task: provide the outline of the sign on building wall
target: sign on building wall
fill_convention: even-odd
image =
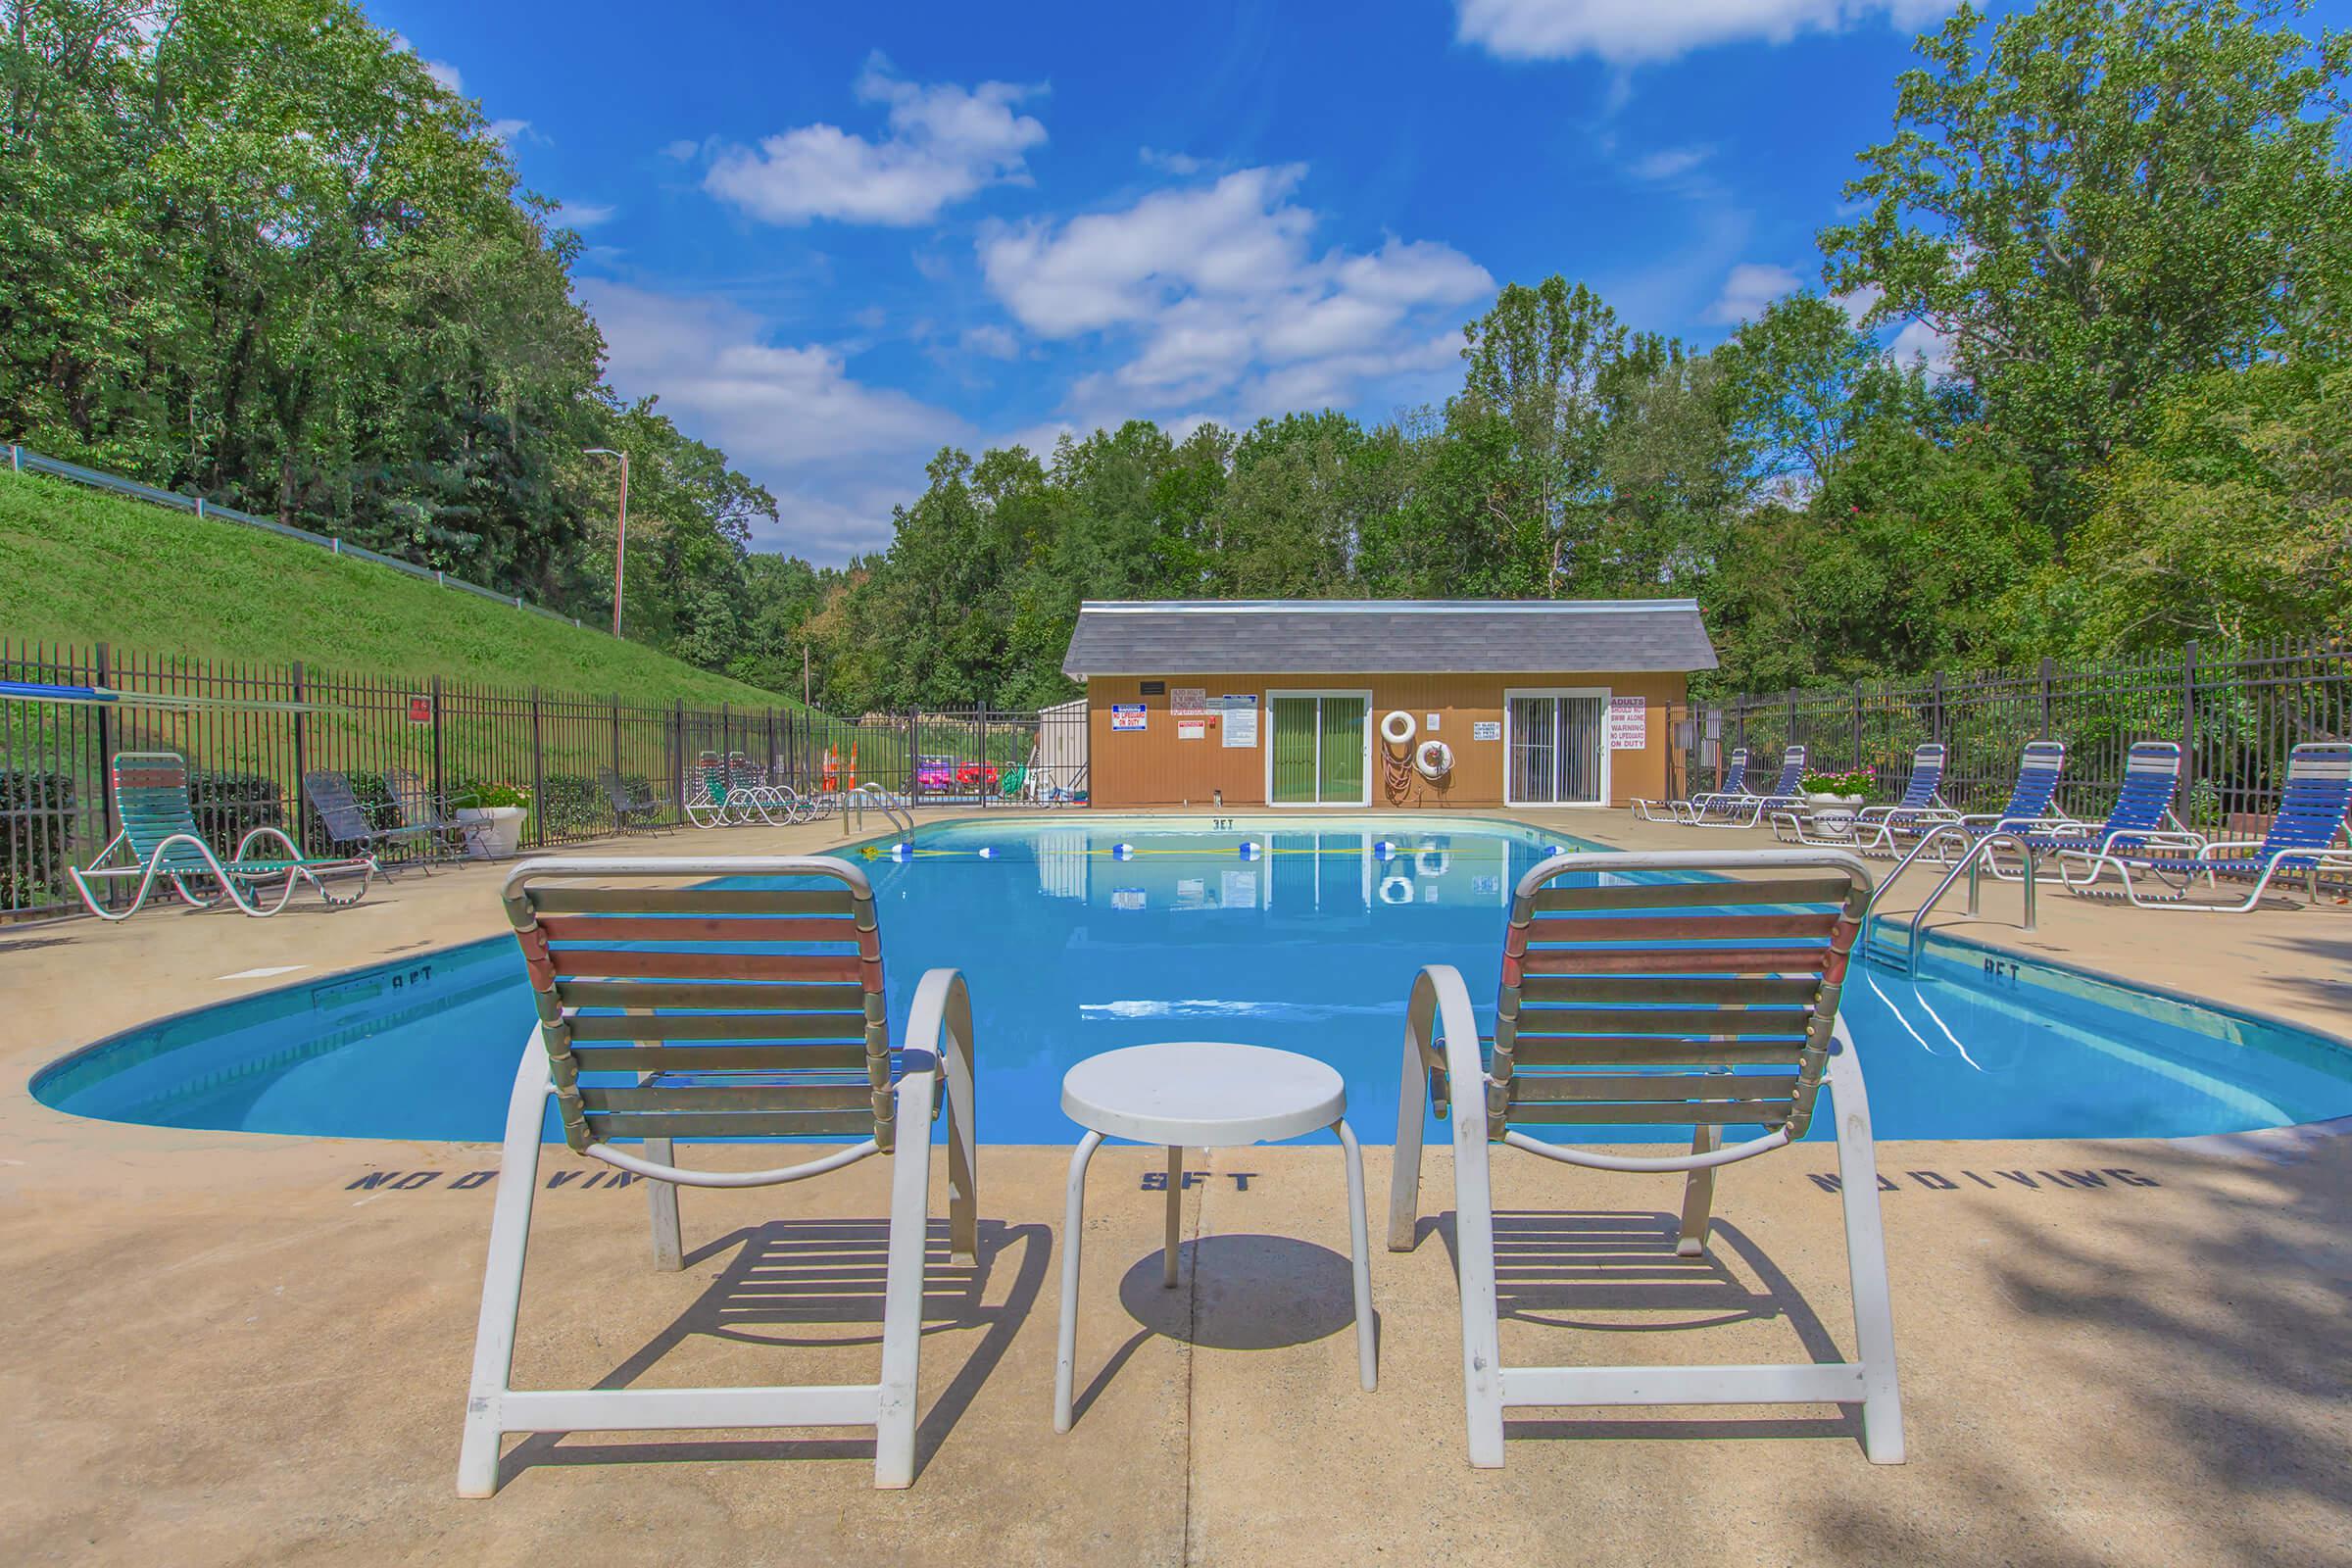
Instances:
[[[1472,736],[1474,741],[1499,741],[1501,737],[1501,722],[1497,720],[1474,720]]]
[[[1110,728],[1114,731],[1144,731],[1147,727],[1147,708],[1143,705],[1112,704]]]
[[[1608,706],[1605,728],[1608,750],[1642,750],[1646,748],[1647,723],[1646,718],[1646,700],[1639,696],[1611,696]]]
[[[1179,719],[1176,724],[1177,738],[1181,741],[1198,741],[1204,739],[1205,721],[1201,719]]]
[[[1172,714],[1181,717],[1203,717],[1208,710],[1204,688],[1189,687],[1176,687],[1171,690],[1169,706]]]
[[[1254,749],[1258,744],[1258,698],[1256,694],[1229,694],[1220,697],[1222,746],[1228,749]]]

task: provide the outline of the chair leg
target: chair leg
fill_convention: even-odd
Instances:
[[[1475,1468],[1499,1468],[1503,1463],[1503,1427],[1490,1172],[1491,1147],[1485,1139],[1485,1117],[1458,1102],[1454,1117],[1455,1198],[1466,1405],[1470,1461]]]
[[[1678,1256],[1692,1257],[1703,1255],[1710,1222],[1716,1170],[1711,1166],[1693,1170],[1687,1174],[1680,1231],[1676,1250]],[[1722,1127],[1716,1124],[1701,1124],[1695,1128],[1691,1148],[1693,1154],[1712,1152],[1722,1146]]]
[[[668,1272],[680,1271],[684,1265],[677,1184],[649,1179],[647,1184],[655,1263],[657,1270]],[[647,1139],[643,1147],[643,1157],[660,1165],[674,1164],[673,1141],[668,1139]]]
[[[1351,1128],[1343,1117],[1332,1125],[1342,1145],[1348,1192],[1350,1232],[1350,1255],[1360,1384],[1365,1392],[1377,1389],[1377,1354],[1369,1274],[1368,1225],[1360,1148]]]
[[[502,1436],[502,1404],[509,1386],[541,1147],[541,1128],[549,1083],[548,1061],[534,1026],[527,1038],[512,1095],[501,1162],[459,1467],[458,1492],[462,1497],[484,1498],[495,1494]]]
[[[931,1111],[938,1089],[936,1072],[913,1072],[902,1078],[895,1095],[902,1140],[893,1154],[892,1196],[887,1247],[882,1360],[876,1435],[876,1488],[900,1490],[912,1485],[918,1395],[919,1353],[927,1235]]]
[[[1388,1250],[1408,1252],[1415,1246],[1429,1069],[1426,1049],[1434,1014],[1434,1004],[1426,1016],[1417,1005],[1408,1004],[1408,1018],[1404,1041],[1399,1104],[1392,1168],[1392,1190]],[[1412,1003],[1418,1004],[1420,989],[1417,983]]]
[[[1841,1198],[1856,1325],[1857,1356],[1864,1380],[1863,1438],[1866,1456],[1876,1464],[1903,1463],[1905,1447],[1879,1188],[1869,1111],[1860,1068],[1842,1018],[1837,1023],[1839,1049],[1829,1060],[1829,1078],[1836,1123]]]
[[[1089,1130],[1081,1139],[1072,1155],[1067,1181],[1055,1384],[1054,1425],[1056,1433],[1067,1433],[1072,1426],[1075,1344],[1084,1204],[1084,1182],[1089,1160],[1103,1139],[1101,1133]]]

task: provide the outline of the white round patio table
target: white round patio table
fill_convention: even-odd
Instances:
[[[1055,1392],[1055,1431],[1067,1433],[1072,1424],[1075,1343],[1085,1179],[1089,1160],[1105,1136],[1167,1146],[1168,1159],[1163,1287],[1177,1285],[1183,1152],[1187,1147],[1227,1148],[1281,1141],[1330,1127],[1343,1147],[1349,1211],[1354,1310],[1361,1388],[1376,1388],[1376,1359],[1369,1286],[1368,1238],[1360,1149],[1345,1118],[1346,1093],[1340,1073],[1321,1061],[1296,1054],[1243,1044],[1181,1041],[1107,1052],[1079,1062],[1064,1075],[1062,1110],[1087,1130],[1074,1152],[1068,1173]]]

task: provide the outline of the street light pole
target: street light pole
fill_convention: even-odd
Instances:
[[[615,573],[612,633],[617,639],[622,633],[622,601],[625,560],[626,518],[628,491],[629,458],[625,451],[603,448],[584,449],[584,455],[600,455],[615,457],[619,461],[620,469],[615,557]]]

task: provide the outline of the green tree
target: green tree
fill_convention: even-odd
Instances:
[[[1871,320],[1921,320],[1948,339],[1956,367],[1982,393],[1990,421],[2030,467],[2035,511],[2060,534],[2088,508],[2087,474],[2147,430],[2157,395],[2170,379],[2299,348],[2315,329],[2341,343],[2342,322],[2314,308],[2323,299],[2338,302],[2352,218],[2352,187],[2335,158],[2346,105],[2338,88],[2352,55],[2352,33],[2329,32],[2313,42],[2280,22],[2304,8],[2270,0],[2044,0],[1992,25],[1971,5],[1917,45],[1927,65],[1900,77],[1895,136],[1861,155],[1865,172],[1845,189],[1865,211],[1820,236],[1835,289],[1878,291]]]

